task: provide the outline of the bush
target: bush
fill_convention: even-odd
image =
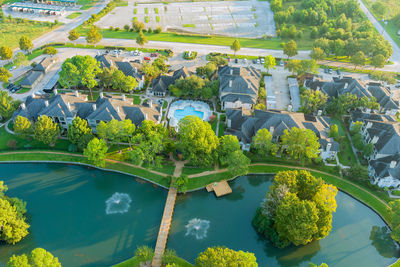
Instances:
[[[113,30],[118,31],[121,29],[118,27],[117,27]]]
[[[7,143],[7,147],[8,147],[15,150],[16,148],[17,150],[17,141],[14,139],[10,139]]]
[[[151,34],[152,32],[153,34],[153,32],[152,28],[148,28],[147,32]]]
[[[129,25],[124,25],[124,29],[127,31],[129,31],[130,27]]]
[[[195,51],[184,51],[183,58],[187,60],[195,60],[193,59],[197,58],[198,53]]]
[[[138,258],[140,262],[147,262],[152,260],[154,256],[154,250],[151,248],[147,246],[141,246],[140,248],[139,246],[135,252],[135,257],[137,257]]]
[[[156,26],[158,27],[154,30],[154,33],[158,34],[162,32],[162,28],[160,26]]]

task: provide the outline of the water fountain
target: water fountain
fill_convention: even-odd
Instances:
[[[206,220],[198,219],[199,218],[195,218],[191,219],[185,227],[186,227],[186,236],[191,235],[196,237],[197,240],[206,238],[208,230],[210,226],[210,221]]]
[[[129,195],[125,193],[121,193],[115,192],[110,198],[106,200],[106,215],[120,213],[125,213],[129,211],[131,201],[132,201]]]

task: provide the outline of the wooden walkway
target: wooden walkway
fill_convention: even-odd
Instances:
[[[160,267],[162,262],[162,257],[165,250],[168,237],[170,226],[172,222],[172,218],[177,194],[177,189],[171,186],[168,193],[168,194],[161,223],[156,244],[155,250],[155,254],[153,258],[151,266],[154,267]]]

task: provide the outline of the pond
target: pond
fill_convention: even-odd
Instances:
[[[22,241],[13,246],[5,245],[0,245],[0,266],[4,266],[8,259],[13,253],[17,254],[28,252],[37,247],[42,247],[58,257],[63,267],[74,266],[109,266],[131,257],[137,246],[144,245],[155,246],[159,226],[163,211],[163,204],[167,195],[167,191],[147,183],[143,184],[135,181],[134,177],[79,166],[55,164],[0,164],[1,180],[5,181],[9,189],[6,195],[19,197],[26,201],[30,219],[30,234]]]
[[[252,176],[242,177],[230,182],[233,192],[229,195],[218,199],[211,193],[201,191],[178,197],[175,209],[173,222],[168,241],[168,248],[176,250],[177,254],[192,262],[200,252],[211,246],[223,245],[234,250],[242,250],[255,253],[259,266],[307,266],[310,261],[319,264],[325,261],[330,267],[337,266],[369,266],[373,267],[386,266],[396,261],[398,254],[397,245],[391,240],[388,228],[379,216],[370,209],[358,201],[344,193],[339,192],[336,198],[338,206],[337,210],[334,214],[332,231],[327,238],[313,242],[305,246],[277,249],[272,246],[269,241],[259,237],[251,224],[256,208],[264,197],[271,183],[272,176]]]
[[[138,245],[148,245],[154,247],[163,210],[167,192],[150,184],[141,182],[133,177],[79,166],[56,164],[0,164],[1,179],[10,187],[6,194],[24,199],[27,203],[31,227],[29,236],[14,246],[0,245],[0,266],[4,266],[11,255],[25,253],[38,246],[48,250],[60,259],[63,267],[92,266],[108,266],[130,258]],[[338,208],[333,220],[333,229],[329,237],[303,247],[280,250],[273,248],[268,241],[259,237],[251,225],[251,220],[257,207],[268,189],[271,177],[265,176],[248,176],[230,182],[233,190],[232,194],[218,199],[212,194],[203,190],[178,197],[168,247],[176,250],[178,255],[193,262],[198,253],[210,246],[223,245],[236,250],[250,251],[255,253],[260,266],[308,266],[309,261],[317,263],[325,262],[331,266],[386,266],[395,261],[397,254],[397,246],[391,239],[384,223],[379,216],[359,202],[343,193],[337,195]]]

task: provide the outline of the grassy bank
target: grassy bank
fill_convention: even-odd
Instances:
[[[138,267],[140,266],[140,262],[138,258],[136,256],[118,264],[111,266],[114,267]],[[174,263],[175,263],[180,267],[192,267],[194,266],[185,260],[179,257],[174,257]]]

